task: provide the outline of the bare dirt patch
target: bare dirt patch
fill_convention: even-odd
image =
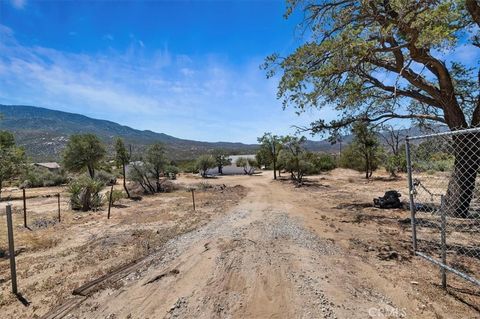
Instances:
[[[191,194],[181,190],[171,193],[146,196],[140,201],[122,200],[121,205],[112,208],[111,219],[107,220],[105,211],[81,213],[68,210],[68,198],[62,195],[62,223],[56,221],[57,199],[43,196],[27,200],[29,229],[23,228],[23,212],[21,200],[11,201],[14,206],[14,222],[19,290],[31,304],[28,308],[23,306],[10,292],[10,270],[7,255],[6,228],[5,223],[0,223],[0,252],[4,252],[0,258],[0,304],[3,314],[12,317],[35,317],[43,314],[69,296],[75,288],[88,281],[101,276],[121,265],[148,255],[161,248],[163,244],[172,238],[193,230],[226,211],[246,194],[246,189],[240,186],[219,190],[214,188],[196,192],[197,209],[193,212]],[[45,188],[36,193],[49,193]],[[4,211],[0,215],[6,217]]]
[[[408,187],[404,176],[394,179],[377,172],[377,178],[367,182],[360,173],[338,169],[330,173],[308,177],[307,186],[299,188],[287,181],[272,181],[270,171],[258,176],[227,176],[206,181],[192,176],[180,176],[178,183],[197,184],[197,213],[191,211],[191,193],[181,192],[156,196],[137,203],[127,203],[125,209],[113,209],[114,225],[104,221],[104,213],[93,213],[74,220],[54,247],[36,252],[22,252],[24,260],[59,270],[64,267],[76,276],[75,283],[97,278],[119,263],[137,255],[148,255],[148,261],[127,276],[105,286],[89,295],[85,301],[68,311],[70,318],[479,318],[480,292],[474,287],[449,276],[450,287],[446,292],[439,287],[439,269],[412,254],[410,236],[409,211],[401,209],[384,210],[373,208],[373,199],[391,188],[400,191],[405,201]],[[7,302],[5,309],[10,313],[23,314],[28,312],[17,303]],[[52,282],[33,296],[56,292],[57,285],[66,286],[69,280],[65,284]],[[31,283],[55,276],[41,267],[37,278],[28,277]],[[45,297],[37,297],[34,305],[54,305]],[[61,268],[52,262],[63,252],[65,256]],[[57,302],[68,294],[67,290],[54,296]],[[39,231],[64,228],[63,223]],[[38,306],[36,313],[44,313],[48,306]],[[68,239],[67,230],[78,237]],[[46,252],[52,252],[52,258],[46,257]],[[93,254],[96,258],[79,257]],[[76,269],[67,268],[73,264],[77,265]]]

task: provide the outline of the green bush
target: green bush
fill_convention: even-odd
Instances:
[[[176,164],[180,171],[186,173],[197,173],[198,171],[196,168],[196,161],[194,160],[185,160],[181,161],[178,161]]]
[[[359,171],[363,171],[365,168],[365,162],[363,158],[358,154],[355,148],[352,144],[350,144],[346,147],[345,147],[341,154],[338,163],[339,167],[353,169]]]
[[[126,198],[126,194],[123,191],[119,190],[113,190],[112,195],[112,205],[114,205],[118,203],[121,199]],[[108,202],[110,199],[110,191],[108,191],[105,196],[105,198]]]
[[[70,202],[72,210],[80,210],[84,211],[95,210],[99,209],[103,203],[103,195],[100,194],[101,190],[105,187],[105,184],[101,181],[97,179],[92,179],[86,176],[81,176],[77,179],[71,181],[68,188],[68,192],[70,193]]]
[[[39,167],[28,167],[21,178],[22,182],[19,186],[22,188],[45,187],[57,186],[68,183],[68,178],[64,171],[52,172],[45,168]]]
[[[169,178],[170,179],[174,180],[176,179],[176,175],[180,172],[179,168],[178,168],[175,166],[171,165],[167,165],[164,172],[165,176]]]
[[[100,181],[109,186],[117,184],[116,183],[116,176],[113,174],[109,172],[103,170],[99,170],[95,175],[95,179]]]
[[[335,160],[332,155],[328,154],[311,153],[307,153],[306,157],[313,167],[312,167],[311,171],[308,172],[308,174],[318,174],[325,171],[329,171],[334,169],[336,168],[336,164]]]

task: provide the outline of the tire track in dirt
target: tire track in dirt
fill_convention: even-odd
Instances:
[[[250,192],[242,202],[223,216],[197,230],[174,239],[167,243],[149,267],[130,275],[117,286],[98,292],[70,314],[70,318],[272,318],[357,318],[368,317],[366,310],[368,306],[386,302],[381,294],[359,294],[353,287],[361,287],[363,283],[345,264],[346,253],[331,241],[319,237],[304,227],[301,221],[290,216],[289,211],[295,209],[292,203],[298,200],[298,195],[279,184],[275,184],[263,176],[248,181]]]

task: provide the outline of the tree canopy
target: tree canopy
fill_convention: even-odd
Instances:
[[[277,178],[276,171],[278,167],[277,166],[278,156],[282,148],[283,144],[283,137],[275,135],[271,133],[263,133],[265,134],[257,139],[260,144],[260,153],[263,161],[266,162],[272,163],[273,167],[274,177],[275,180]]]
[[[227,151],[225,150],[220,149],[216,149],[212,151],[212,156],[213,156],[217,166],[219,174],[223,174],[223,167],[229,165],[231,165],[231,160]]]
[[[310,39],[285,58],[275,54],[267,58],[264,66],[269,77],[281,72],[281,78],[278,88],[278,96],[283,99],[284,106],[294,105],[300,112],[310,107],[319,108],[333,105],[342,117],[327,123],[323,118],[313,122],[308,129],[315,133],[327,131],[334,132],[358,121],[380,123],[393,119],[411,119],[421,124],[444,123],[452,130],[480,126],[480,76],[478,65],[474,67],[463,65],[461,60],[453,55],[445,56],[468,43],[479,46],[480,5],[477,0],[424,0],[371,0],[367,1],[337,0],[314,1],[310,0],[288,0],[287,18],[294,10],[303,10],[305,18],[303,26]]]
[[[200,173],[202,177],[206,178],[208,170],[215,167],[216,166],[216,162],[213,156],[211,155],[200,155],[196,161],[196,167]]]
[[[124,142],[121,138],[117,138],[115,144],[116,157],[115,158],[117,165],[121,166],[122,170],[123,180],[123,186],[128,198],[130,198],[130,194],[128,189],[126,185],[126,165],[128,165],[131,159],[131,157],[125,146]]]
[[[66,169],[73,172],[83,172],[86,168],[92,180],[95,176],[95,171],[100,165],[106,154],[106,151],[103,145],[96,135],[92,134],[77,134],[71,136],[63,155],[63,161]]]
[[[365,172],[365,176],[367,179],[371,177],[373,173],[373,171],[377,169],[381,159],[382,148],[380,144],[375,130],[365,122],[359,122],[354,124],[352,131],[353,131],[354,137],[351,144],[350,143],[342,154],[340,160],[342,166],[345,167],[354,169]]]
[[[14,178],[19,174],[23,167],[26,161],[24,149],[20,147],[16,146],[14,137],[12,133],[5,131],[0,131],[0,196],[3,183],[10,180]]]

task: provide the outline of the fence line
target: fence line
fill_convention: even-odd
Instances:
[[[480,128],[471,129],[410,137],[406,138],[406,159],[408,175],[409,199],[411,213],[412,243],[415,254],[440,267],[442,287],[447,288],[447,271],[469,282],[480,286],[480,281],[477,279],[480,271],[480,134]]]

